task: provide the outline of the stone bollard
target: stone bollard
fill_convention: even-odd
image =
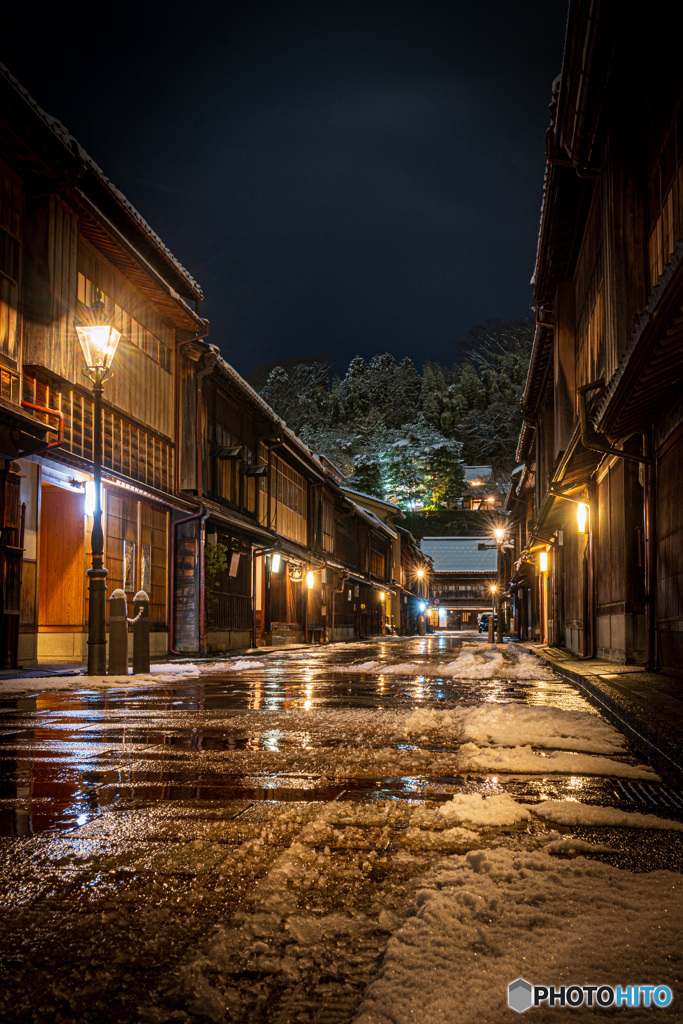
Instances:
[[[150,669],[149,617],[149,597],[144,591],[139,591],[134,598],[133,641],[133,674],[149,673]]]
[[[128,671],[128,629],[126,595],[122,589],[115,589],[111,595],[110,600],[109,635],[109,675],[126,675]]]

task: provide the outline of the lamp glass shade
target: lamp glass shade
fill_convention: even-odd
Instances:
[[[281,561],[281,555],[277,552],[272,555],[271,560],[271,570],[275,573],[279,573]]]
[[[420,568],[421,569],[418,569],[416,574],[418,579],[422,579],[424,576],[424,569]]]
[[[548,568],[548,555],[546,551],[541,551],[539,557],[539,561],[540,571],[543,573],[547,572]]]
[[[315,575],[313,571],[308,571],[306,575],[306,581],[308,589],[313,589],[315,582]]]
[[[494,537],[499,544],[503,540],[505,535],[505,531],[503,527],[499,527],[494,529]]]
[[[583,535],[587,532],[587,528],[589,515],[589,508],[587,504],[583,503],[579,503],[576,508],[578,532]]]
[[[98,369],[105,370],[110,368],[121,336],[119,331],[112,325],[93,324],[95,325],[75,326],[78,336],[86,366],[90,369]]]

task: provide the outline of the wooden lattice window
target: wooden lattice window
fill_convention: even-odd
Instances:
[[[102,461],[104,468],[137,481],[157,490],[171,491],[173,486],[173,463],[174,451],[172,445],[112,410],[105,408],[102,415],[103,444]],[[23,384],[23,396],[25,401],[61,411],[64,415],[64,449],[89,462],[93,461],[93,402],[91,398],[67,387],[53,387],[25,374]],[[46,414],[35,413],[39,419],[54,423]]]

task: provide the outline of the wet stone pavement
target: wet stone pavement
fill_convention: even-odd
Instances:
[[[680,873],[683,861],[679,832],[582,817],[572,823],[544,810],[579,805],[683,821],[682,792],[650,771],[573,688],[513,645],[496,652],[470,633],[258,653],[205,666],[173,666],[173,674],[125,686],[89,688],[85,676],[63,681],[61,689],[43,689],[27,680],[22,693],[0,692],[0,900],[2,904],[0,1014],[1,1021],[124,1021],[346,1022],[354,1019],[379,968],[389,939],[413,913],[423,877],[445,858],[475,850],[561,851],[582,854],[637,873],[663,869]]]

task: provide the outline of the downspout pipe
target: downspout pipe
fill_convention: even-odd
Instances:
[[[647,669],[654,670],[657,661],[655,637],[655,576],[654,567],[656,555],[654,529],[655,501],[655,466],[650,439],[646,432],[642,436],[642,454],[638,455],[625,452],[608,444],[605,436],[594,431],[589,424],[586,403],[586,393],[604,387],[604,380],[601,379],[578,388],[581,429],[581,442],[587,449],[624,459],[644,466],[643,512],[645,539],[645,605],[647,648]],[[591,647],[594,657],[596,646],[595,629],[592,629]],[[591,566],[592,571],[593,548],[591,527],[589,538]],[[591,570],[591,589],[594,585],[593,574]]]
[[[52,427],[46,424],[47,430],[53,433],[57,433],[57,440],[49,443],[38,449],[27,454],[27,457],[36,455],[40,455],[49,450],[62,444],[64,437],[64,415],[61,411],[28,402],[22,400],[21,403],[22,408],[26,408],[58,418],[59,422],[58,428]]]

